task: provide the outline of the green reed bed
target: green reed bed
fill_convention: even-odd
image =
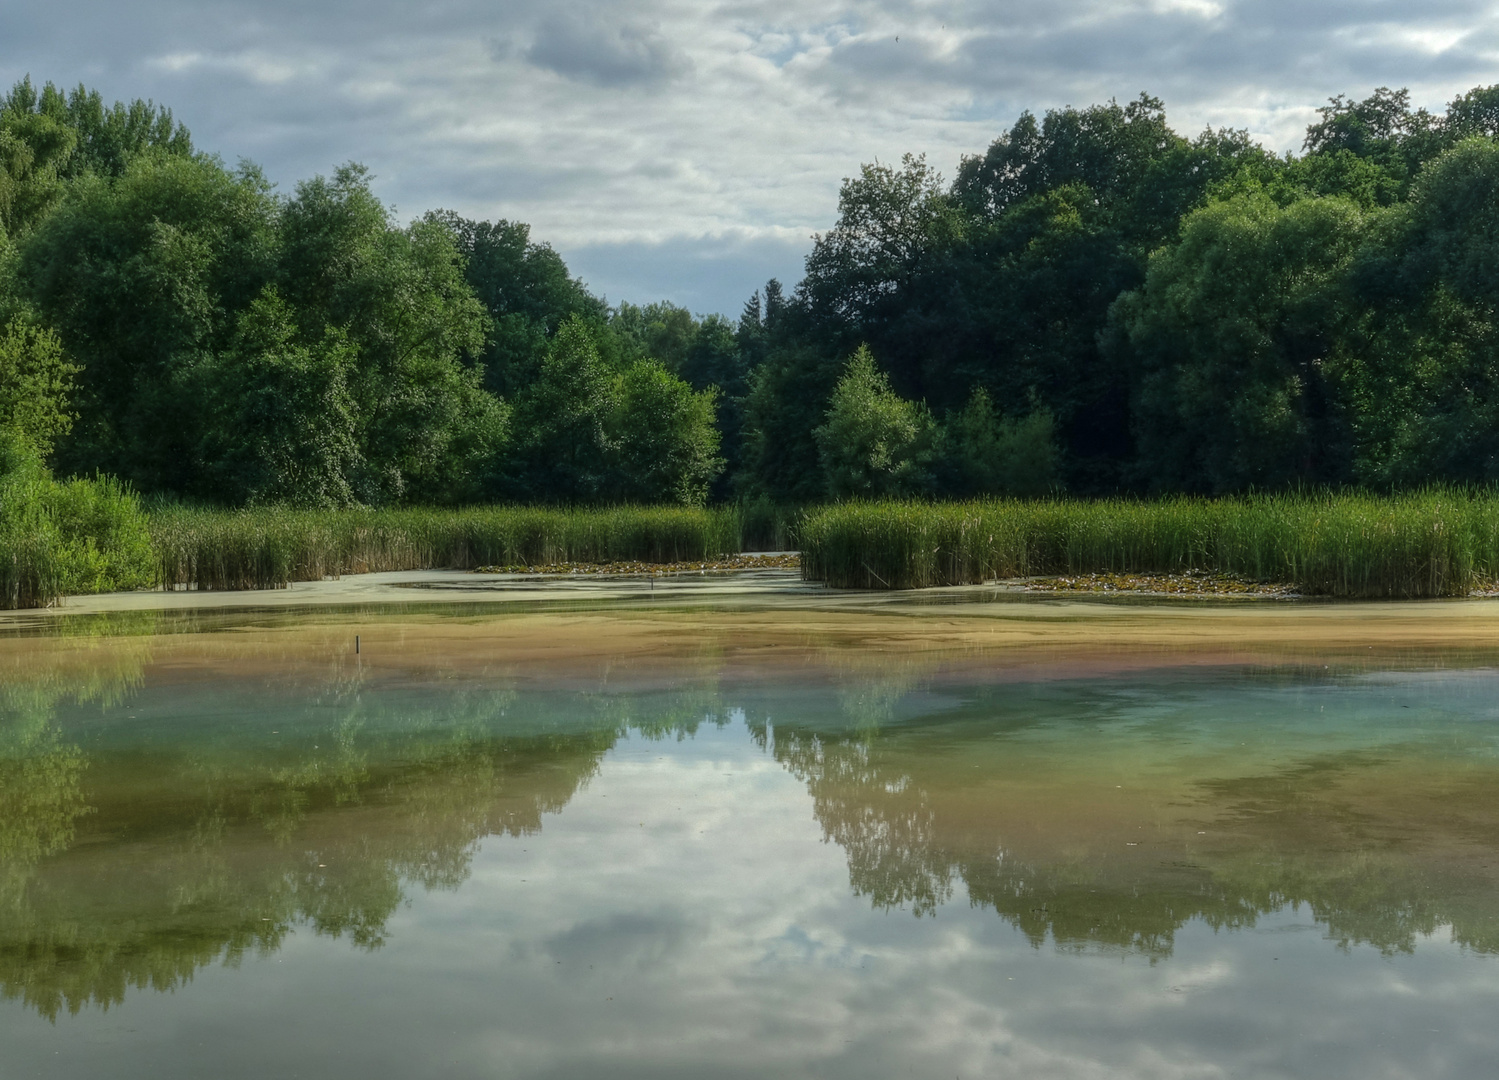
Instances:
[[[151,514],[151,534],[159,565],[159,583],[171,587],[186,585],[204,589],[271,588],[343,574],[433,568],[471,569],[479,566],[634,560],[668,562],[710,558],[740,550],[738,511],[651,507],[575,509],[505,507],[321,511],[266,508],[235,511],[166,507]]]
[[[809,512],[800,525],[803,576],[839,587],[895,589],[973,583],[1013,577],[1100,572],[1167,573],[1201,570],[1290,583],[1306,594],[1346,597],[1431,597],[1464,595],[1499,578],[1499,495],[1428,490],[1405,495],[1285,495],[1219,499],[984,501],[944,504],[897,501],[841,504]]]

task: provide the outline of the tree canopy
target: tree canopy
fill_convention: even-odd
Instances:
[[[148,101],[109,104],[85,86],[67,91],[24,79],[0,100],[0,426],[64,475],[114,474],[143,492],[230,504],[366,505],[499,499],[583,503],[761,498],[794,502],[884,494],[924,496],[1175,491],[1228,492],[1306,484],[1387,486],[1499,482],[1499,361],[1493,301],[1499,287],[1499,87],[1477,87],[1433,113],[1390,87],[1324,104],[1297,154],[1274,154],[1240,131],[1174,132],[1157,97],[1024,114],[946,179],[921,155],[867,164],[842,184],[833,224],[815,238],[796,288],[768,281],[733,319],[660,302],[605,304],[521,221],[478,221],[436,209],[403,224],[354,162],[279,192],[257,168],[200,152],[170,110]]]

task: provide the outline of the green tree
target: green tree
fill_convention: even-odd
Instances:
[[[500,492],[513,498],[546,502],[596,502],[610,498],[611,460],[615,447],[609,428],[619,403],[618,375],[603,362],[589,324],[576,315],[565,322],[553,338],[537,379],[517,396],[515,407],[515,447],[496,483]]]
[[[944,189],[942,177],[920,157],[905,155],[899,168],[878,163],[862,165],[859,178],[845,179],[839,194],[839,219],[831,230],[816,237],[805,267],[805,276],[800,288],[811,313],[845,335],[855,334],[869,321],[885,317],[905,286],[961,234],[962,219]]]
[[[830,395],[839,378],[839,366],[803,342],[772,345],[763,361],[750,373],[743,409],[743,465],[736,484],[741,495],[785,502],[810,502],[825,496],[826,488],[815,431],[823,421]]]
[[[11,318],[0,333],[0,427],[17,433],[44,455],[49,452],[55,441],[71,429],[75,415],[70,407],[79,368],[66,360],[58,334],[22,316]]]
[[[1440,480],[1490,483],[1499,478],[1499,307],[1499,147],[1485,137],[1460,142],[1429,165],[1413,185],[1410,205],[1391,215],[1369,238],[1352,276],[1359,317],[1346,338],[1339,368],[1350,399],[1350,420],[1356,439],[1356,477],[1370,484],[1408,486]]]
[[[551,337],[565,320],[574,315],[599,322],[606,317],[605,304],[590,294],[581,281],[571,276],[561,256],[547,244],[532,242],[527,224],[502,220],[494,223],[471,221],[449,211],[435,211],[426,218],[449,231],[464,262],[465,277],[492,321],[481,358],[487,387],[500,396],[511,397],[537,377]]]
[[[647,359],[632,363],[621,376],[617,408],[609,425],[613,445],[617,448],[619,480],[610,496],[626,502],[667,502],[698,507],[706,501],[710,485],[725,465],[719,454],[720,435],[714,423],[717,392],[713,387],[698,391],[670,372],[659,360]]]
[[[303,182],[281,212],[276,282],[308,341],[324,341],[330,331],[343,335],[359,360],[346,381],[360,418],[361,466],[352,483],[360,502],[443,501],[457,490],[469,497],[472,478],[500,452],[505,435],[504,409],[482,387],[483,372],[478,358],[485,344],[487,315],[465,279],[463,261],[448,227],[427,219],[404,229],[394,226],[388,210],[370,189],[367,169],[351,163],[328,177]]]
[[[1335,381],[1328,370],[1344,308],[1344,275],[1368,226],[1367,215],[1355,205],[1338,199],[1306,199],[1282,208],[1263,195],[1247,195],[1203,208],[1185,219],[1180,245],[1153,254],[1145,285],[1116,302],[1113,357],[1136,373],[1135,421],[1143,480],[1158,488],[1221,492],[1302,482],[1335,482],[1346,475],[1347,462]]]
[[[199,400],[209,414],[199,451],[203,464],[202,495],[241,504],[274,503],[321,507],[349,505],[355,501],[354,482],[360,467],[358,410],[347,385],[358,361],[344,334],[335,327],[324,328],[324,340],[311,346],[302,343],[293,312],[272,285],[240,315],[234,342],[198,372]]]
[[[1019,420],[998,415],[986,391],[976,387],[962,411],[949,416],[942,429],[938,452],[944,492],[960,496],[991,494],[1040,496],[1059,488],[1061,478],[1052,417],[1045,409],[1036,409]]]
[[[827,493],[835,498],[910,494],[929,489],[934,424],[924,405],[903,400],[892,390],[888,377],[879,369],[867,348],[861,346],[849,360],[844,374],[834,389],[824,424],[814,432],[820,452]]]
[[[26,76],[0,102],[0,229],[14,237],[26,232],[61,201],[67,180],[87,174],[118,178],[136,156],[149,153],[189,157],[193,151],[188,129],[173,121],[171,111],[142,100],[106,106],[100,94],[80,86],[67,95],[50,82],[38,90]]]
[[[1345,151],[1380,164],[1404,184],[1413,178],[1423,162],[1439,154],[1446,143],[1442,119],[1423,109],[1411,109],[1409,90],[1381,87],[1359,102],[1339,94],[1318,110],[1321,120],[1308,127],[1303,148],[1312,156]]]
[[[185,386],[194,368],[224,344],[233,331],[232,315],[250,302],[273,272],[276,205],[264,178],[248,167],[232,174],[208,159],[141,155],[115,180],[89,174],[71,182],[68,199],[21,244],[19,272],[44,322],[56,329],[68,354],[79,364],[78,422],[56,452],[61,468],[86,475],[100,469],[121,475],[143,490],[186,490],[191,486],[202,413]]]

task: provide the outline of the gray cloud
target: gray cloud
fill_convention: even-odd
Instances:
[[[566,77],[606,88],[663,84],[686,74],[693,66],[687,56],[655,28],[638,24],[611,25],[595,20],[586,20],[573,13],[563,12],[546,17],[538,26],[533,41],[523,54],[531,63]]]
[[[619,299],[668,298],[700,310],[733,312],[768,272],[793,278],[810,234],[829,226],[839,183],[864,161],[920,151],[948,174],[961,155],[980,151],[1021,112],[1154,93],[1164,99],[1174,126],[1191,133],[1207,125],[1244,127],[1277,150],[1297,148],[1316,107],[1337,92],[1363,96],[1379,85],[1410,86],[1415,103],[1436,109],[1471,86],[1499,81],[1499,20],[1493,0],[881,0],[635,0],[627,7],[598,0],[455,0],[425,7],[389,0],[308,5],[287,0],[144,0],[126,7],[103,0],[59,0],[49,7],[8,10],[0,46],[0,81],[31,75],[69,85],[83,81],[114,98],[149,97],[171,106],[205,150],[257,160],[283,187],[354,158],[372,166],[379,191],[407,216],[442,205],[473,216],[527,220],[598,287]]]

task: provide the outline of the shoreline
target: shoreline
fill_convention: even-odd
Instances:
[[[1227,587],[1208,575],[1085,574],[1008,579],[975,584],[900,590],[841,589],[802,579],[799,569],[781,564],[763,568],[721,567],[708,564],[699,569],[679,567],[657,572],[582,569],[487,572],[483,570],[424,570],[360,573],[266,589],[224,590],[165,588],[68,596],[50,607],[0,610],[0,626],[41,623],[61,617],[128,612],[169,612],[351,608],[368,605],[500,605],[519,608],[541,605],[698,605],[724,602],[759,607],[808,609],[914,609],[1000,605],[1005,608],[1079,606],[1103,611],[1160,607],[1179,612],[1244,608],[1312,609],[1405,612],[1440,610],[1450,615],[1461,609],[1493,607],[1499,614],[1499,595],[1478,592],[1465,597],[1410,599],[1340,599],[1300,594],[1283,585],[1226,579]]]

